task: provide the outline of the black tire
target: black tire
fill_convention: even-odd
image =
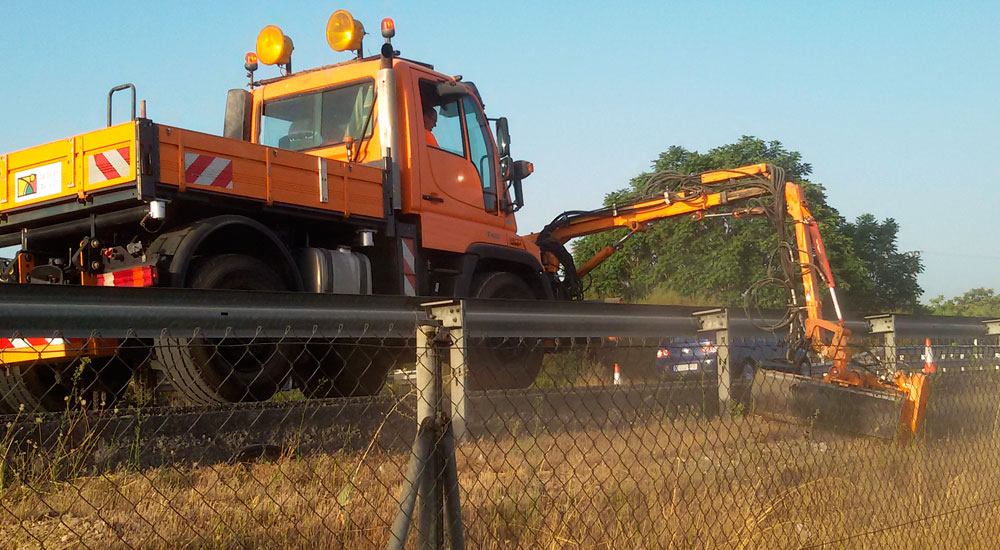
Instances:
[[[154,340],[159,363],[177,390],[194,404],[209,404],[225,402],[263,401],[274,395],[288,377],[295,359],[293,346],[272,341],[238,338],[208,339],[199,336],[191,338],[164,338]],[[194,266],[188,288],[274,291],[287,290],[287,286],[280,276],[260,259],[240,254],[226,254],[203,259]]]
[[[112,356],[84,357],[62,362],[15,365],[0,369],[0,412],[17,413],[56,412],[79,408],[96,409],[109,408],[115,405],[126,390],[132,375],[132,365],[124,358],[128,355],[123,352]]]
[[[65,410],[68,405],[69,392],[63,378],[66,371],[66,364],[48,364],[32,364],[12,365],[0,368],[0,398],[6,403],[5,412],[12,413],[20,411],[25,414]]]
[[[540,371],[544,352],[538,339],[518,339],[488,338],[483,340],[469,342],[468,354],[469,360],[469,385],[472,390],[521,389],[531,385]],[[538,298],[525,281],[516,275],[508,272],[491,272],[479,276],[476,281],[474,297],[486,299],[500,299],[533,300]]]
[[[372,396],[378,394],[384,386],[389,371],[399,363],[403,348],[384,348],[380,342],[370,343],[332,344],[315,344],[309,346],[308,353],[295,364],[295,375],[296,383],[306,397],[315,398],[340,397],[357,397]]]

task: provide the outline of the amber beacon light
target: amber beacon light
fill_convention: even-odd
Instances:
[[[384,18],[381,22],[381,33],[384,38],[389,39],[393,38],[395,34],[395,26],[394,21],[390,18]]]
[[[326,32],[327,41],[330,47],[335,51],[359,50],[365,33],[364,27],[360,22],[356,21],[348,11],[344,10],[337,10],[331,16],[328,21]]]
[[[256,46],[256,53],[260,62],[267,65],[284,64],[288,64],[294,47],[291,38],[284,35],[280,28],[274,25],[267,25],[258,35]]]

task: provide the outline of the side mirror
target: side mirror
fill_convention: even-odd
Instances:
[[[507,181],[511,179],[512,165],[512,159],[508,156],[504,156],[499,160],[500,180]]]
[[[496,132],[498,152],[500,157],[509,157],[510,151],[510,137],[508,125],[508,120],[504,117],[500,117],[496,122]]]
[[[223,136],[228,138],[246,141],[250,141],[252,110],[252,94],[246,90],[240,89],[232,89],[228,91],[225,115]]]

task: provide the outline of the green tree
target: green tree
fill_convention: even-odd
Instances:
[[[888,218],[881,224],[872,214],[863,214],[853,223],[848,223],[843,226],[844,233],[852,239],[854,251],[863,263],[867,274],[867,284],[855,288],[850,297],[860,304],[865,304],[873,311],[890,311],[895,310],[912,311],[920,307],[917,300],[922,291],[917,281],[918,274],[924,271],[918,252],[898,252],[896,242],[899,227],[894,219]]]
[[[1000,318],[1000,297],[993,289],[975,288],[966,292],[961,296],[949,299],[945,299],[943,295],[930,299],[933,314]]]
[[[767,275],[769,262],[773,262],[777,243],[774,227],[764,219],[726,218],[695,221],[686,218],[668,220],[652,225],[647,232],[631,239],[620,252],[592,272],[585,282],[590,297],[622,296],[630,301],[639,300],[657,290],[733,305],[742,303],[742,295],[749,286]],[[630,180],[629,187],[607,194],[605,206],[633,200],[643,195],[650,177],[657,171],[671,170],[683,173],[694,173],[764,162],[784,168],[787,179],[802,183],[807,202],[820,227],[842,303],[850,309],[869,309],[854,301],[878,294],[887,277],[875,278],[855,250],[854,235],[859,234],[827,201],[823,186],[806,180],[812,169],[797,152],[787,150],[779,141],[767,141],[744,135],[738,142],[714,148],[703,154],[674,145],[655,160],[651,172],[641,174]],[[626,229],[577,239],[573,244],[573,252],[578,265],[626,233]],[[921,290],[916,286],[893,291],[889,296],[901,296],[905,304],[914,303]],[[895,235],[892,231],[889,245],[872,257],[895,252]],[[780,294],[774,294],[774,299],[763,306],[780,306]],[[895,229],[895,221],[887,220],[886,224]],[[904,307],[893,303],[891,310]]]

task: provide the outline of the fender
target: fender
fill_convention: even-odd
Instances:
[[[291,290],[302,290],[301,276],[288,248],[271,229],[253,219],[237,215],[223,215],[197,221],[159,236],[150,246],[148,254],[159,257],[158,264],[163,268],[163,263],[168,259],[169,286],[183,287],[189,270],[192,259],[209,238],[230,231],[238,231],[239,235],[230,246],[222,247],[219,252],[246,252],[252,255],[258,255],[261,251],[270,254],[269,264],[276,268]]]
[[[525,274],[530,272],[535,278],[534,282],[530,279],[525,281],[536,290],[541,290],[545,300],[553,300],[554,296],[551,288],[543,272],[540,261],[529,252],[487,243],[475,243],[468,247],[462,259],[460,274],[456,283],[455,291],[456,297],[471,297],[474,277],[481,265],[491,263],[514,264],[521,268]]]

